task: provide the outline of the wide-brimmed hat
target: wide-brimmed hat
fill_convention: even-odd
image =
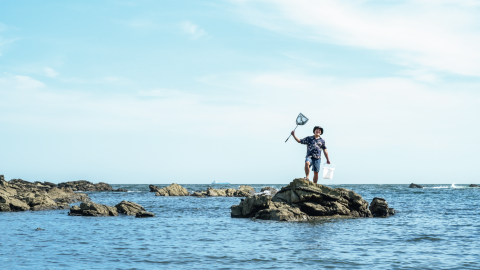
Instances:
[[[324,132],[322,127],[318,126],[316,126],[313,128],[313,132],[314,134],[316,129],[320,129],[321,130],[321,134],[323,135],[323,131]]]

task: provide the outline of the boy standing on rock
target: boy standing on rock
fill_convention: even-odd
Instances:
[[[316,184],[318,180],[318,174],[320,170],[321,160],[321,155],[322,149],[327,160],[327,164],[331,164],[328,156],[328,152],[325,145],[325,141],[319,136],[323,134],[323,128],[319,126],[315,126],[313,130],[314,136],[309,136],[302,139],[301,140],[297,138],[294,131],[291,132],[291,134],[298,143],[305,144],[307,145],[307,153],[305,161],[305,172],[306,176],[305,179],[309,180],[310,167],[313,167],[314,174],[313,181]]]

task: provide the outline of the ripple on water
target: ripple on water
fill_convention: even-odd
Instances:
[[[135,192],[122,193],[108,192],[87,192],[93,201],[113,206],[124,199],[136,202],[144,206],[148,211],[156,213],[156,218],[140,219],[128,216],[98,218],[68,216],[66,210],[16,213],[0,213],[0,226],[2,233],[0,244],[0,263],[4,269],[16,268],[21,269],[44,268],[55,269],[166,268],[245,268],[292,269],[309,267],[320,268],[371,269],[445,268],[480,269],[478,262],[480,215],[477,210],[480,205],[480,190],[458,185],[428,185],[423,189],[411,189],[406,185],[334,185],[354,190],[370,202],[375,197],[384,197],[390,206],[400,210],[397,215],[384,219],[324,219],[302,222],[281,222],[230,218],[230,206],[240,203],[240,198],[155,197],[146,185],[114,185],[114,188],[124,188]],[[208,185],[184,185],[190,191],[207,189]],[[266,185],[254,185],[258,192]],[[34,231],[39,227],[45,231]],[[283,185],[273,185],[278,189]]]

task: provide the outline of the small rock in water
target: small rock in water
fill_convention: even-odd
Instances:
[[[409,187],[410,188],[425,188],[423,186],[412,183],[411,183]]]
[[[387,217],[395,214],[395,210],[392,208],[388,208],[388,204],[384,198],[381,198],[375,197],[372,201],[369,208],[370,211],[374,217]]]
[[[45,230],[45,229],[40,228],[36,228],[36,231]]]
[[[478,185],[474,184],[470,184],[469,187],[480,187]]]
[[[140,212],[136,213],[135,217],[138,218],[144,218],[151,217],[155,217],[155,214],[150,212],[142,211],[144,212]]]
[[[137,213],[144,212],[146,211],[144,207],[136,203],[124,200],[115,206],[115,207],[119,213],[122,213],[128,215],[136,215]]]

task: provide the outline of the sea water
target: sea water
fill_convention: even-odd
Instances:
[[[354,190],[369,202],[375,197],[382,197],[399,212],[394,216],[386,218],[330,219],[306,222],[283,222],[230,218],[230,207],[239,203],[241,198],[229,197],[160,197],[149,191],[148,185],[111,185],[115,188],[124,188],[131,192],[87,192],[94,202],[113,206],[123,200],[139,203],[149,211],[155,213],[157,217],[140,219],[131,216],[105,217],[90,217],[68,216],[68,210],[6,213],[0,213],[0,269],[154,269],[158,268],[181,269],[187,268],[240,269],[260,268],[265,269],[335,268],[344,269],[480,269],[480,188],[472,188],[462,185],[437,185],[427,185],[424,189],[410,188],[406,185],[331,185]],[[206,190],[209,185],[182,185],[190,191]],[[215,188],[226,187],[238,188],[239,185],[216,185]],[[251,185],[258,191],[266,185]],[[278,189],[285,185],[268,185]]]

